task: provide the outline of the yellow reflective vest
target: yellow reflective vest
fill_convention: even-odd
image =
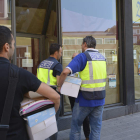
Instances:
[[[57,83],[57,81],[56,77],[53,76],[53,70],[55,66],[60,62],[56,61],[58,60],[50,61],[46,59],[47,60],[42,61],[39,66],[37,70],[37,76],[39,80],[43,82],[52,87],[56,87]]]
[[[97,51],[93,51],[89,50],[91,51],[85,51],[84,54],[85,54],[87,58],[87,62],[85,67],[83,71],[79,72],[80,78],[82,79],[82,83],[80,89],[82,92],[82,94],[85,99],[92,100],[102,99],[105,98],[106,92],[105,94],[106,79],[107,75],[106,70],[106,60],[102,54],[101,54]]]

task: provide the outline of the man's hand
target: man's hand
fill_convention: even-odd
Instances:
[[[59,108],[60,102],[60,95],[54,90],[46,84],[45,83],[41,83],[41,84],[37,91],[35,91],[43,96],[48,98],[49,99],[53,102],[54,102],[55,106],[55,111],[57,112]]]
[[[57,90],[60,94],[61,88],[61,87],[57,87]]]
[[[67,68],[65,68],[62,72],[59,79],[58,88],[59,93],[61,89],[61,87],[63,84],[67,76],[71,71]]]

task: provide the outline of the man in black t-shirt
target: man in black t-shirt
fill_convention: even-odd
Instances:
[[[60,88],[56,85],[58,85],[59,80],[62,70],[62,65],[57,61],[61,58],[62,54],[62,49],[60,45],[58,44],[51,44],[50,49],[49,47],[50,56],[49,58],[41,62],[38,67],[37,72],[37,76],[39,80],[47,84],[54,89],[57,90],[57,88]],[[57,133],[55,134],[49,138],[51,139],[49,140],[57,140]],[[60,107],[57,113],[56,114],[56,119],[58,119],[60,113],[61,107],[61,101],[60,103]]]
[[[24,94],[28,92],[28,91],[32,91],[37,92],[45,97],[49,98],[50,100],[54,102],[56,111],[59,109],[60,99],[59,93],[58,95],[57,92],[48,86],[47,84],[41,83],[41,81],[37,79],[37,77],[29,72],[21,68],[19,68],[19,76],[15,94],[12,110],[10,119],[9,128],[7,136],[7,140],[29,140],[27,132],[25,126],[25,122],[21,116],[19,114],[20,107],[20,103],[23,99]],[[10,61],[8,60],[11,60],[14,53],[14,44],[15,42],[10,30],[6,27],[2,26],[0,26],[0,121],[1,119],[7,92],[9,75],[9,69]]]

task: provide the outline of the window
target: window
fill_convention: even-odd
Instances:
[[[137,29],[137,34],[140,34],[140,29]]]
[[[63,56],[70,57],[71,59],[72,55],[77,51],[74,50],[63,50]]]
[[[132,4],[133,8],[132,6],[133,20],[133,53],[134,69],[134,78],[135,94],[135,99],[140,99],[140,19],[139,0],[132,0]]]
[[[116,44],[116,39],[114,38],[105,38],[104,41],[105,44]]]
[[[81,45],[83,42],[83,38],[79,39],[77,39],[77,45]]]
[[[87,36],[93,36],[96,40],[96,49],[105,56],[106,56],[107,60],[107,74],[106,93],[105,104],[111,104],[120,102],[119,87],[120,83],[119,82],[119,62],[117,61],[118,55],[118,40],[115,39],[118,38],[117,26],[118,27],[118,19],[116,11],[116,6],[117,0],[101,0],[103,1],[95,0],[68,0],[61,0],[61,12],[62,33],[63,45],[64,53],[62,58],[63,64],[63,68],[67,66],[71,60],[72,54],[75,52],[81,52],[81,46],[83,38]],[[71,111],[70,104],[69,100],[67,96],[64,96],[64,112],[66,112]],[[113,83],[109,83],[109,75],[112,74],[116,75],[116,79],[117,79],[113,88],[110,85]],[[82,8],[83,6],[84,8],[86,4],[86,10]]]
[[[8,27],[11,31],[11,13],[10,15],[11,7],[11,0],[0,0],[0,25]]]
[[[137,42],[137,36],[133,36],[133,44],[136,44]]]
[[[136,29],[133,29],[133,34],[136,34]]]
[[[102,39],[96,38],[96,44],[103,44],[103,39],[101,38]]]
[[[103,50],[104,49],[98,49],[99,53],[102,53],[100,54],[104,55]]]
[[[75,39],[63,39],[63,45],[75,45]]]
[[[11,0],[7,0],[7,4],[8,2],[7,7],[7,12],[10,13],[11,13]]]
[[[105,56],[107,64],[111,64],[114,63],[114,57],[116,53],[116,49],[105,49],[104,53],[105,51]]]

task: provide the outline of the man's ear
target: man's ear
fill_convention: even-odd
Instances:
[[[84,48],[88,49],[87,48],[87,44],[88,43],[84,42]]]
[[[5,52],[9,52],[9,44],[7,43],[5,43],[3,47],[3,48]]]
[[[58,55],[59,52],[57,50],[54,54],[54,55]]]

